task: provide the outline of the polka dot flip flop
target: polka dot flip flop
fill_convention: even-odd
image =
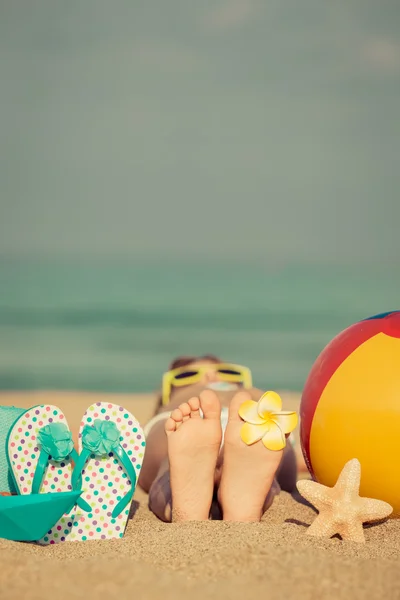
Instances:
[[[138,422],[125,408],[113,404],[98,402],[88,408],[82,419],[79,435],[79,447],[80,455],[72,477],[73,488],[78,490],[82,486],[82,501],[87,504],[87,511],[74,521],[72,531],[67,540],[80,541],[99,539],[103,540],[123,537],[127,522],[130,508],[145,451],[145,441],[143,431]]]
[[[66,492],[71,491],[72,462],[77,462],[79,457],[74,447],[71,434],[65,416],[58,407],[50,405],[40,405],[27,410],[16,420],[9,431],[6,443],[9,464],[18,491],[21,495]],[[75,507],[71,512],[64,515],[38,543],[45,545],[62,542],[66,540],[72,528],[77,510],[81,513],[82,509]],[[85,504],[78,498],[78,503],[85,508]]]

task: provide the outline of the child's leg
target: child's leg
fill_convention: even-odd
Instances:
[[[168,449],[173,515],[173,521],[200,520],[208,520],[213,496],[215,469],[220,448],[222,435],[221,420],[221,406],[217,395],[212,390],[204,390],[199,397],[194,397],[183,403],[171,413],[171,417],[166,421],[165,428],[168,440]]]
[[[277,481],[281,489],[292,494],[296,489],[297,475],[298,470],[297,467],[297,461],[295,452],[291,443],[287,439],[287,444],[283,452],[282,461],[277,471],[276,476]]]
[[[247,393],[242,391],[237,393],[231,401],[229,409],[229,419],[225,434],[224,453],[221,481],[218,495],[222,510],[224,520],[247,522],[256,522],[260,520],[266,508],[270,505],[275,489],[275,478],[283,457],[283,451],[270,451],[259,441],[249,446],[243,443],[240,437],[240,433],[243,423],[238,413],[240,405],[252,397]]]
[[[170,479],[170,473],[168,456],[166,457],[161,464],[158,473],[149,490],[149,509],[161,520],[167,522],[172,522],[172,497]]]
[[[157,422],[150,430],[146,438],[146,449],[138,483],[145,492],[149,492],[153,482],[159,475],[160,468],[165,462],[168,456],[168,450],[167,437],[165,431],[165,423],[168,418],[168,414],[166,414],[165,419]]]
[[[168,446],[168,456],[163,459],[149,491],[149,508],[163,521],[172,521],[172,505],[175,520],[208,520],[213,494],[215,469],[222,436],[220,417],[221,408],[218,398],[215,393],[208,390],[202,392],[199,397],[193,397],[171,412],[171,417],[164,422],[165,431],[164,436]],[[203,419],[200,415],[200,407],[203,413]]]
[[[168,458],[161,465],[160,470],[149,491],[149,508],[159,519],[165,522],[172,522],[172,498],[169,465]],[[272,484],[263,505],[262,513],[266,512],[272,504],[274,499],[281,491],[279,484],[275,479]],[[223,519],[222,509],[216,499],[211,506],[211,518],[218,519]],[[215,489],[215,494],[218,494],[219,480]]]
[[[169,452],[172,469],[172,476],[170,472],[170,463],[167,457],[161,462],[157,475],[150,488],[149,497],[149,508],[163,521],[172,521],[172,496],[179,513],[176,517],[180,520],[198,520],[207,519],[210,510],[213,488],[218,488],[221,471],[225,476],[222,494],[218,494],[225,512],[224,518],[238,521],[259,520],[272,503],[274,496],[281,491],[275,477],[283,452],[271,453],[260,444],[248,448],[240,439],[240,431],[241,421],[237,414],[238,407],[243,398],[239,394],[232,402],[231,418],[235,423],[227,430],[228,440],[228,449],[221,453],[216,465],[221,438],[218,399],[214,392],[208,391],[199,398],[194,398],[179,407],[165,425],[168,434]],[[194,404],[205,406],[206,401],[210,410],[208,424],[205,409],[205,420],[200,418],[197,410],[193,410]],[[289,466],[296,462],[292,450],[289,445],[286,454]],[[283,468],[282,472],[286,477],[291,471]],[[225,474],[224,458],[228,463],[227,474]],[[229,445],[229,438],[234,439],[233,447]],[[288,484],[292,481],[287,476]]]

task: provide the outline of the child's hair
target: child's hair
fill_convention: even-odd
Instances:
[[[207,354],[199,357],[193,356],[181,356],[174,359],[171,363],[168,370],[171,370],[185,366],[187,366],[193,363],[200,361],[208,361],[215,364],[222,363],[221,359],[216,356],[211,354]]]
[[[174,359],[170,364],[168,370],[171,370],[186,366],[190,366],[189,365],[199,361],[208,361],[214,364],[217,364],[223,362],[220,358],[211,354],[207,354],[202,356],[181,356]],[[163,394],[159,393],[156,411],[158,411],[162,405],[162,395]]]

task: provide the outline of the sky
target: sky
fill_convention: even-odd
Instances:
[[[400,182],[400,6],[397,0],[271,0],[135,1],[22,0],[0,3],[0,257],[126,257],[130,259],[179,257],[327,263],[399,262]]]

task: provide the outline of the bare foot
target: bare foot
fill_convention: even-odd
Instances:
[[[221,423],[220,419],[221,407],[217,395],[212,390],[206,390],[201,393],[199,397],[194,397],[174,410],[166,422],[165,429],[168,439],[168,451],[170,467],[170,481],[172,496],[172,521],[199,520],[208,520],[214,488],[214,474],[222,437]],[[200,417],[200,407],[204,418]]]
[[[224,440],[224,461],[218,498],[223,510],[223,519],[229,521],[260,521],[268,498],[272,500],[277,491],[274,481],[275,474],[282,459],[283,451],[271,451],[266,448],[261,441],[249,446],[241,440],[240,431],[244,423],[238,413],[240,405],[252,397],[246,392],[240,392],[235,395],[230,404],[229,411],[229,419]]]

